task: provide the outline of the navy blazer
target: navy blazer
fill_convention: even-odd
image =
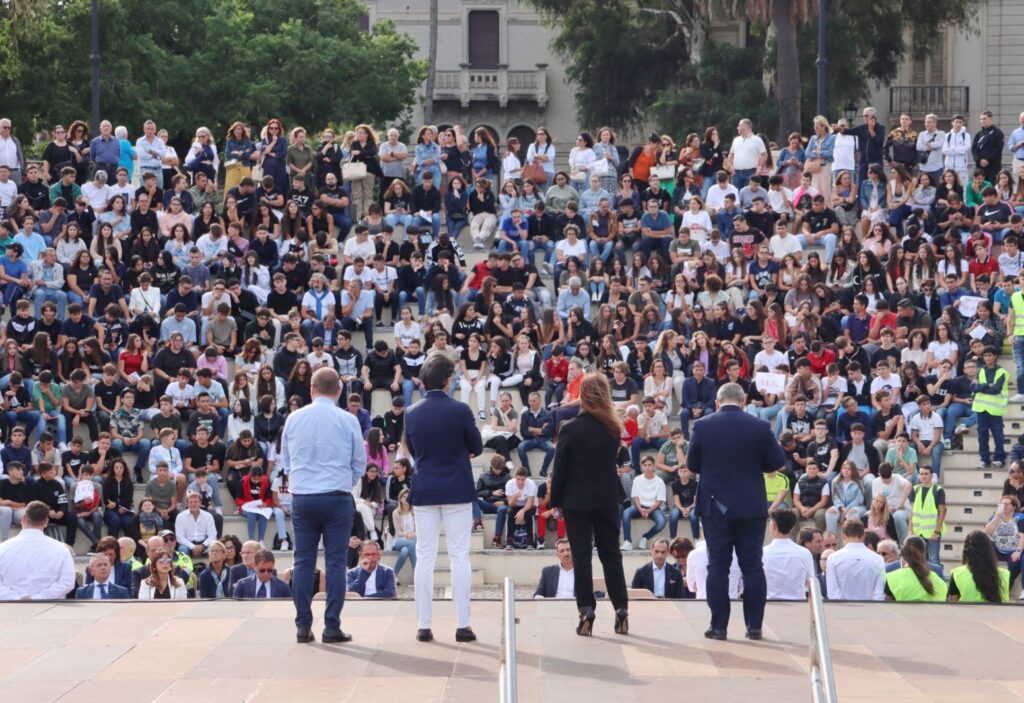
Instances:
[[[211,599],[216,598],[218,579],[212,568],[207,567],[199,574],[197,588],[199,598],[207,598]],[[224,597],[232,597],[232,592],[231,567],[226,567],[222,573],[226,575],[223,589]]]
[[[477,500],[470,457],[482,455],[483,443],[470,406],[449,397],[443,390],[433,390],[406,410],[405,429],[406,443],[414,459],[415,471],[412,478],[411,501],[415,506],[471,503]]]
[[[390,599],[395,598],[397,594],[396,585],[396,576],[393,570],[382,564],[378,564],[374,571],[376,594],[369,596],[373,598]],[[369,575],[360,565],[348,570],[346,576],[347,586],[346,590],[365,597],[365,586]]]
[[[236,599],[255,599],[259,584],[257,575],[252,575],[242,579],[235,584],[232,591],[232,596]],[[291,598],[292,594],[288,585],[281,580],[272,576],[269,582],[272,598]]]
[[[665,569],[664,599],[682,599],[686,597],[686,591],[681,573],[676,565],[666,562]],[[653,562],[649,562],[636,570],[632,581],[631,588],[648,590],[654,592]]]
[[[703,518],[710,516],[712,510],[725,508],[726,518],[767,518],[764,474],[783,468],[785,456],[768,422],[748,414],[737,405],[725,405],[718,411],[698,420],[693,426],[687,460],[689,468],[700,477],[696,502],[699,515]]]
[[[130,591],[132,584],[132,570],[129,564],[123,562],[119,562],[114,565],[111,580],[118,585]],[[90,570],[86,567],[85,574],[85,583],[89,584],[93,582],[93,578]]]
[[[108,599],[131,599],[131,593],[129,589],[119,585],[108,579],[107,589]],[[75,599],[84,600],[90,600],[94,598],[95,582],[78,588],[75,592]]]

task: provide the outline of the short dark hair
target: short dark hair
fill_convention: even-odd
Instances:
[[[423,364],[420,371],[420,377],[424,388],[426,391],[443,389],[447,381],[454,374],[455,368],[454,363],[446,356],[440,353],[429,354],[427,359]]]
[[[793,530],[797,523],[796,515],[789,510],[777,509],[772,511],[770,518],[779,532],[784,535],[788,535]]]
[[[271,550],[263,549],[258,550],[254,556],[254,563],[263,563],[268,562],[275,563],[275,558],[274,554]]]

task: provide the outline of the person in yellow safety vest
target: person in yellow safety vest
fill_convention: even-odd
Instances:
[[[964,543],[963,554],[964,565],[952,569],[948,590],[949,602],[994,603],[1008,602],[1010,593],[1010,573],[1008,569],[999,567],[995,548],[990,538],[983,531],[977,530],[967,535]]]
[[[1016,403],[1024,403],[1024,362],[1024,292],[1016,291],[1010,295],[1010,308],[1007,321],[1007,331],[1012,337],[1012,351],[1017,370],[1017,392],[1009,401]],[[1024,288],[1024,270],[1018,276],[1018,280]]]
[[[932,570],[927,560],[925,540],[917,536],[909,536],[901,549],[903,567],[886,574],[885,596],[887,600],[894,600],[900,602],[927,601],[945,601],[948,593],[947,584]]]
[[[920,485],[914,488],[911,495],[911,513],[909,523],[909,533],[926,539],[929,562],[940,563],[940,553],[941,539],[946,531],[945,520],[947,510],[944,489],[934,482],[934,475],[932,467],[922,466],[919,470]]]
[[[979,451],[981,461],[980,468],[1002,468],[1007,457],[1004,442],[1003,418],[1007,411],[1009,399],[1008,380],[1008,373],[996,364],[997,351],[994,347],[986,346],[982,356],[985,366],[979,370],[977,380],[971,389],[974,393],[972,409],[978,416],[978,429]],[[989,441],[990,432],[995,444],[994,454],[990,452]]]

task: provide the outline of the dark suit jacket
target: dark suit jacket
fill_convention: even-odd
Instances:
[[[469,455],[479,456],[483,450],[482,440],[470,406],[448,397],[443,391],[433,390],[406,411],[405,428],[406,442],[413,457],[416,470],[412,477],[411,500],[415,506],[469,503],[477,499]]]
[[[726,508],[727,518],[767,518],[764,473],[782,468],[785,462],[784,454],[770,427],[769,423],[746,413],[739,406],[725,405],[718,411],[694,423],[686,464],[700,477],[696,501],[699,515],[703,518],[710,515],[716,501]]]
[[[113,572],[111,580],[118,585],[130,591],[132,584],[132,570],[130,565],[124,562],[120,562],[114,565]],[[88,585],[93,582],[93,578],[88,568],[85,571],[85,581]]]
[[[596,510],[617,508],[625,497],[617,472],[617,460],[620,438],[611,434],[605,426],[588,414],[584,413],[560,425],[554,460],[550,501],[550,505],[567,510]]]
[[[258,577],[255,575],[246,577],[235,583],[231,593],[235,599],[252,599],[256,598],[256,594],[259,586]],[[276,577],[272,577],[269,583],[272,598],[291,598],[292,594],[288,585]]]
[[[385,599],[391,599],[396,597],[396,576],[393,570],[379,563],[374,571],[376,594],[370,597]],[[365,597],[365,587],[369,575],[360,565],[348,570],[346,575],[347,585],[347,591],[353,592]]]
[[[131,599],[131,594],[129,589],[119,585],[110,580],[107,587],[108,599]],[[95,583],[94,582],[76,589],[75,598],[82,600],[90,600],[94,598]]]
[[[666,562],[665,567],[665,573],[664,598],[669,599],[684,599],[686,590],[682,577],[676,565]],[[654,581],[653,562],[649,562],[637,569],[632,580],[631,588],[644,589],[654,592]]]
[[[549,566],[543,567],[534,595],[546,598],[552,598],[556,597],[560,569],[560,565],[557,564]]]
[[[236,564],[230,568],[227,591],[229,594],[233,592],[234,586],[241,580],[250,576],[249,569],[243,564]]]

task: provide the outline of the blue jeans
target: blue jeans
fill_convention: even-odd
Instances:
[[[412,380],[407,379],[402,381],[402,391],[406,409],[412,405],[414,392],[417,388]],[[418,389],[421,399],[424,395],[424,391],[421,385]]]
[[[399,553],[395,565],[394,570],[396,577],[404,565],[406,560],[410,561],[414,569],[416,564],[416,540],[403,537],[396,537],[394,541],[393,550]]]
[[[603,245],[592,239],[589,243],[589,249],[591,260],[599,256],[606,264],[614,251],[614,243],[612,240],[606,241]]]
[[[115,537],[122,535],[129,536],[134,535],[133,513],[121,515],[117,510],[106,509],[103,515],[103,519],[108,529],[108,535]]]
[[[825,234],[821,239],[825,248],[825,264],[830,266],[836,246],[837,240],[836,234]],[[810,244],[806,235],[800,234],[797,237],[802,247],[807,248]]]
[[[438,236],[440,227],[440,213],[433,213],[431,220],[429,221],[417,215],[413,215],[413,224],[415,224],[422,228],[429,225],[431,229],[432,240],[436,240]],[[421,234],[421,239],[423,238]]]
[[[384,219],[386,224],[394,228],[400,225],[407,229],[409,225],[415,223],[413,222],[419,219],[415,216],[410,214],[402,215],[395,213],[389,213]]]
[[[640,466],[640,454],[642,450],[649,449],[658,450],[667,440],[667,438],[657,438],[649,440],[645,440],[638,437],[631,442],[630,452],[631,460],[634,473],[639,475],[641,471]]]
[[[551,462],[554,456],[554,446],[549,439],[534,437],[523,441],[518,445],[517,450],[521,465],[530,470],[527,452],[532,449],[540,449],[544,451],[545,455],[540,474],[541,477],[546,477]]]
[[[26,445],[32,446],[29,441],[31,433],[35,430],[40,431],[39,424],[42,419],[41,414],[37,411],[27,411],[21,412],[7,411],[7,420],[9,428],[13,428],[18,421],[25,423],[26,435]]]
[[[462,229],[468,225],[468,219],[464,217],[453,221],[450,217],[447,221],[447,227],[450,240],[457,241]]]
[[[497,514],[499,505],[478,498],[472,505],[473,519],[476,520],[480,520],[483,514]],[[496,536],[500,536],[502,530],[498,529],[495,531]]]
[[[646,539],[650,539],[666,527],[666,519],[663,511],[659,508],[652,511],[648,517],[654,523],[653,527],[641,536]],[[631,506],[624,511],[622,519],[622,527],[624,540],[631,542],[631,523],[632,519],[640,517],[639,509],[634,506]]]
[[[266,534],[268,523],[268,519],[260,514],[245,512],[249,539],[263,541]],[[286,536],[286,531],[284,517],[284,511],[280,508],[274,507],[272,509],[276,524],[277,530],[277,536],[283,540]]]
[[[295,624],[298,629],[311,629],[313,620],[311,606],[314,567],[316,563],[318,546],[322,537],[325,554],[325,573],[327,585],[327,596],[324,620],[325,630],[334,633],[340,631],[340,615],[345,599],[348,544],[351,534],[355,504],[350,493],[334,492],[329,494],[293,494],[292,521],[295,543],[292,589],[296,612]]]
[[[40,414],[36,425],[37,433],[37,441],[39,435],[46,430],[48,423],[53,422],[56,426],[56,440],[59,445],[67,442],[67,424],[65,416],[61,413],[57,412],[56,417],[50,417]]]
[[[980,458],[983,463],[988,464],[993,459],[997,461],[1005,461],[1007,457],[1004,444],[1004,432],[1003,417],[992,415],[986,412],[978,412],[978,437]],[[995,445],[994,453],[990,453],[989,438],[991,432]]]
[[[732,178],[732,183],[738,191],[750,184],[750,179],[755,173],[757,169],[736,169]]]
[[[516,240],[515,245],[525,260],[530,260],[530,247],[529,240]],[[514,246],[508,241],[504,239],[500,239],[497,244],[497,249],[498,253],[506,253]]]
[[[944,408],[940,408],[937,412],[944,418],[945,423],[943,435],[945,439],[952,439],[957,426],[962,421],[969,426],[973,426],[977,422],[976,418],[970,423],[973,412],[970,405],[963,403],[955,402]]]
[[[426,307],[426,292],[424,287],[417,287],[414,292],[418,309],[418,314],[421,316],[425,315]],[[399,291],[399,307],[402,308],[409,302],[411,294],[405,291]]]
[[[1014,336],[1012,339],[1012,352],[1014,361],[1017,367],[1017,393],[1024,393],[1024,364],[1024,336]]]
[[[670,514],[669,523],[670,539],[675,539],[677,533],[679,520],[682,518],[682,512],[678,507],[673,507]],[[687,519],[689,520],[694,542],[699,534],[699,526],[700,522],[695,503],[690,511]]]
[[[529,263],[534,263],[534,258],[532,254],[538,251],[543,251],[544,253],[542,261],[549,261],[553,260],[553,255],[555,248],[555,242],[550,240],[542,243],[533,240],[529,240],[529,248],[531,253],[525,257]]]
[[[935,540],[927,539],[925,540],[927,545],[928,555],[928,559],[930,563],[940,563],[941,538]]]
[[[602,281],[590,281],[588,284],[590,291],[591,295],[597,295],[599,299],[603,299],[606,288],[606,284]]]
[[[348,214],[344,211],[332,213],[332,218],[334,221],[339,243],[344,241],[352,227],[352,221]]]
[[[40,319],[42,306],[45,302],[49,301],[57,304],[57,319],[63,319],[68,301],[67,294],[60,290],[55,290],[43,287],[37,287],[32,294],[36,317]]]
[[[133,452],[137,454],[137,460],[135,466],[139,468],[146,466],[151,446],[153,439],[140,439],[136,446],[128,447],[122,439],[112,439],[111,446],[119,451],[122,455],[126,452]]]

